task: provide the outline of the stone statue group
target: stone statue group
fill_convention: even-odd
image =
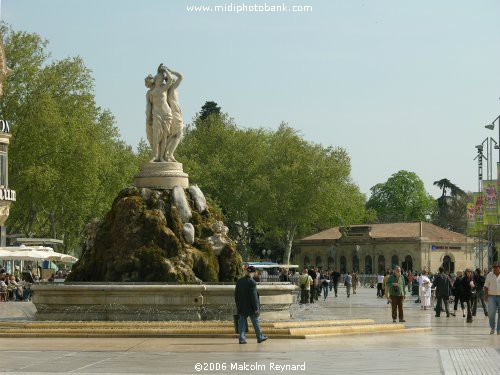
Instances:
[[[147,101],[146,112],[146,132],[148,141],[152,149],[152,158],[151,162],[175,162],[174,153],[182,138],[184,126],[181,109],[179,105],[177,89],[183,78],[182,74],[169,69],[162,64],[159,65],[156,76],[148,75],[145,79],[145,84],[148,89],[146,96]]]

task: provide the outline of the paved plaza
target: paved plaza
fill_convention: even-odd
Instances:
[[[394,333],[366,334],[309,339],[271,339],[259,345],[252,338],[247,345],[238,345],[237,339],[141,338],[0,338],[0,372],[24,374],[65,373],[90,374],[248,374],[304,373],[311,374],[402,374],[498,374],[500,370],[500,335],[490,335],[487,320],[481,310],[472,324],[467,324],[461,316],[446,318],[445,314],[435,319],[433,311],[421,311],[418,304],[414,303],[415,297],[410,297],[405,305],[406,327],[432,327],[432,331],[423,333]],[[340,290],[339,297],[329,296],[327,300],[303,307],[293,306],[293,320],[368,318],[373,319],[378,323],[391,323],[390,309],[385,300],[376,298],[376,289],[358,288],[358,294],[347,299],[344,288]],[[31,320],[34,309],[32,303],[0,303],[0,320]],[[197,363],[202,367],[201,371],[196,370]],[[289,364],[288,368],[278,367]]]

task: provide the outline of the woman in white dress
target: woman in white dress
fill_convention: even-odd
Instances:
[[[421,309],[426,310],[430,306],[431,302],[431,284],[430,280],[428,276],[428,271],[424,270],[419,278],[419,296],[421,307]]]

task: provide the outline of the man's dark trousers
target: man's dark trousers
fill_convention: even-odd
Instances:
[[[447,296],[443,296],[439,295],[440,296],[437,296],[436,308],[435,310],[436,312],[436,316],[440,316],[441,311],[442,307],[442,303],[444,303],[445,313],[446,311],[447,316],[449,316],[449,302],[448,304],[449,297]]]
[[[397,320],[397,316],[399,313],[399,319],[400,321],[404,319],[403,310],[403,301],[404,297],[402,296],[390,296],[391,302],[392,312],[392,316],[393,320]]]
[[[309,293],[310,291],[306,289],[302,289],[301,292],[301,299],[300,303],[303,304],[307,304],[309,301]]]

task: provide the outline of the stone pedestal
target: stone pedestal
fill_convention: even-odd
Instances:
[[[161,189],[171,189],[175,186],[179,186],[186,190],[189,186],[188,174],[183,172],[182,163],[174,162],[149,162],[142,165],[140,173],[135,177],[134,184],[138,188]]]

